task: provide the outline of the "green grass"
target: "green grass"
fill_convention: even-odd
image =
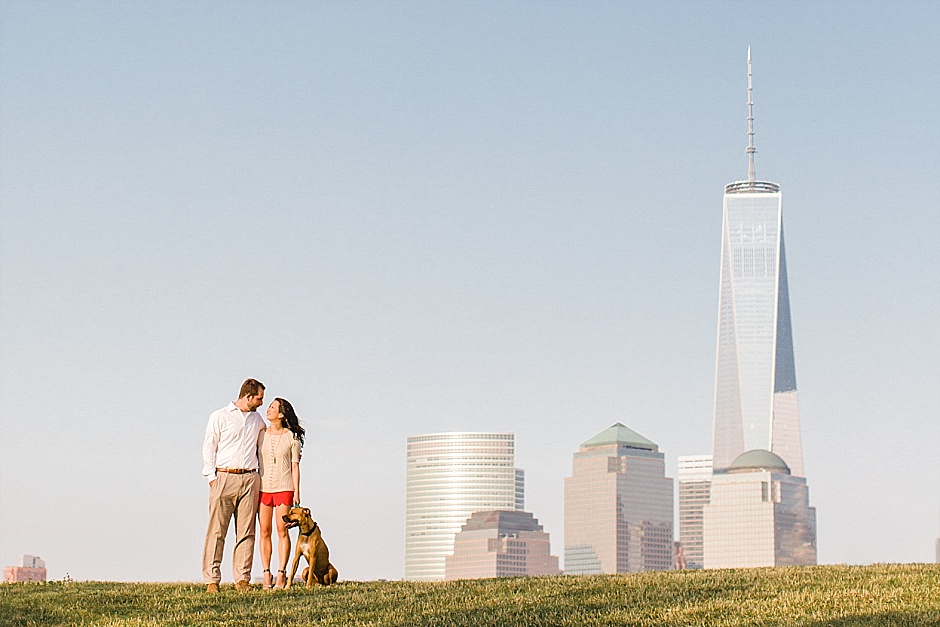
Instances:
[[[631,625],[642,626],[677,625],[756,626],[768,625],[830,626],[879,625],[889,626],[940,625],[940,565],[879,565],[863,567],[833,566],[794,568],[648,573],[625,575],[497,579],[431,583],[397,582],[342,582],[330,588],[237,592],[227,585],[218,595],[207,595],[200,584],[141,584],[86,582],[0,585],[0,625],[112,625],[116,626],[191,625],[238,625],[281,626],[319,625],[430,626],[548,625],[557,626]]]

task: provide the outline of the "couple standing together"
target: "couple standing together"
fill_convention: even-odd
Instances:
[[[209,482],[209,518],[202,559],[203,578],[209,592],[218,592],[221,579],[220,567],[230,519],[235,518],[235,545],[233,555],[233,571],[236,590],[248,590],[251,575],[255,541],[255,518],[259,518],[261,533],[261,559],[264,570],[264,588],[283,587],[287,584],[286,567],[290,551],[290,536],[282,518],[291,507],[300,503],[300,484],[299,462],[305,433],[290,403],[282,398],[275,398],[267,408],[267,426],[257,410],[263,403],[265,386],[255,379],[247,379],[242,385],[237,400],[210,414],[203,446],[203,474]],[[270,569],[272,550],[272,517],[275,512],[280,568],[275,582]]]

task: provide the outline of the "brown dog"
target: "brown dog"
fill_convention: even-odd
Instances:
[[[288,528],[299,527],[299,532],[293,564],[285,587],[290,588],[299,566],[301,555],[306,559],[308,567],[303,570],[302,575],[307,587],[312,587],[315,583],[321,585],[330,585],[338,579],[337,569],[329,562],[329,550],[322,538],[319,526],[312,518],[308,508],[294,507],[282,518]]]

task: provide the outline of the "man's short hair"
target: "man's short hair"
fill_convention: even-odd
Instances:
[[[262,391],[266,389],[263,384],[255,379],[250,378],[245,380],[241,386],[239,394],[239,398],[243,398],[249,396],[258,396]]]

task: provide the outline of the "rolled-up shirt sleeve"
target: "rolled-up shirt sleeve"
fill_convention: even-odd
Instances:
[[[218,416],[214,413],[209,419],[205,434],[203,448],[203,473],[209,483],[217,477],[216,466],[216,460],[220,435],[220,428]]]

